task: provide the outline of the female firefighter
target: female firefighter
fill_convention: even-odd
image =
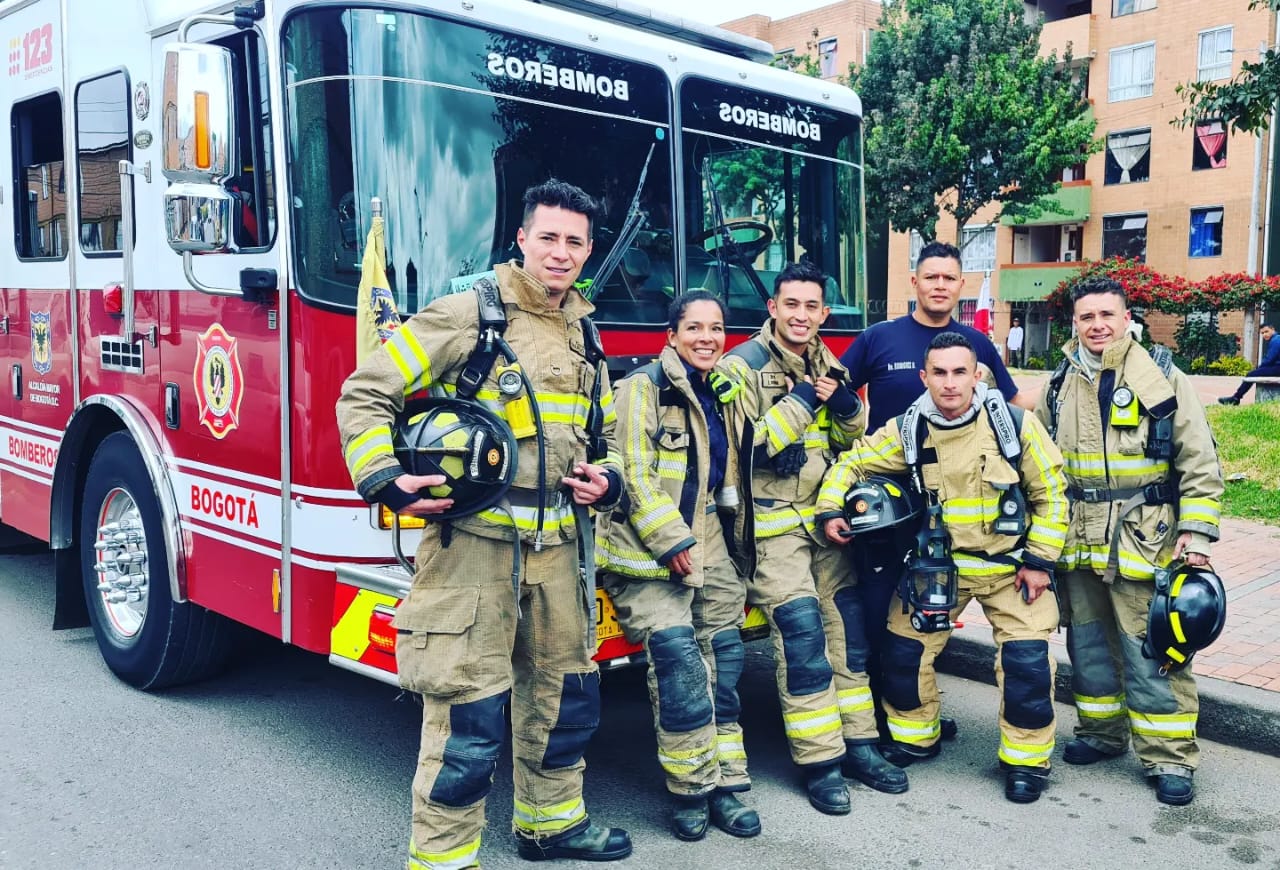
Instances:
[[[750,787],[740,724],[737,684],[745,659],[739,630],[747,591],[730,558],[716,506],[730,512],[737,506],[735,459],[729,447],[723,413],[739,391],[716,367],[725,349],[724,309],[718,297],[697,289],[677,297],[670,305],[666,346],[658,360],[638,370],[618,384],[618,441],[624,454],[624,496],[619,508],[598,516],[596,562],[627,638],[644,646],[650,665],[648,680],[655,719],[659,760],[675,800],[672,815],[675,836],[686,841],[703,838],[709,821],[732,836],[753,837],[761,831],[759,816],[736,797]]]

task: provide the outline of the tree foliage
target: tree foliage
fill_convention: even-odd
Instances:
[[[1101,148],[1084,94],[1084,82],[1072,72],[1072,55],[1038,57],[1040,23],[1026,23],[1022,0],[885,0],[879,31],[873,34],[865,66],[850,68],[852,82],[862,98],[867,122],[866,148],[868,211],[887,216],[895,231],[917,230],[927,238],[934,237],[940,202],[962,228],[976,212],[992,202],[1001,202],[1004,213],[1035,216],[1037,199],[1053,191],[1063,169],[1080,162]]]
[[[1265,131],[1270,126],[1270,115],[1280,96],[1280,51],[1274,46],[1266,50],[1258,62],[1244,61],[1240,72],[1229,83],[1221,84],[1210,81],[1179,84],[1176,90],[1186,104],[1183,114],[1173,121],[1178,127],[1185,127],[1204,118],[1222,118],[1232,130],[1250,133]],[[1249,10],[1263,9],[1280,10],[1280,0],[1251,0]]]

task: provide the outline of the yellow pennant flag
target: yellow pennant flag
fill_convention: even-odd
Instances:
[[[356,340],[357,366],[361,363],[383,343],[390,338],[392,333],[401,326],[400,316],[386,274],[384,243],[385,232],[383,216],[374,215],[362,260],[361,277],[358,293]]]

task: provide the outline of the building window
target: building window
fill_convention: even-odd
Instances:
[[[1198,69],[1198,80],[1203,81],[1225,79],[1230,78],[1232,66],[1233,30],[1232,26],[1227,26],[1199,32]]]
[[[1150,174],[1150,156],[1151,128],[1109,133],[1107,137],[1104,181],[1106,185],[1148,181]]]
[[[1200,122],[1195,126],[1193,148],[1193,170],[1214,169],[1225,167],[1227,162],[1227,135],[1224,122],[1218,120]]]
[[[1110,52],[1109,75],[1109,103],[1151,96],[1153,92],[1154,81],[1155,45],[1153,41],[1114,49]]]
[[[820,40],[818,45],[819,60],[822,78],[830,78],[838,75],[837,59],[838,51],[838,39],[834,37]]]
[[[1113,17],[1118,17],[1156,8],[1157,4],[1156,0],[1112,0]]]
[[[962,260],[962,272],[994,272],[996,259],[996,225],[975,227],[966,227],[963,231],[961,240]]]
[[[1105,216],[1103,222],[1103,258],[1120,257],[1145,262],[1147,235],[1147,215],[1143,213],[1128,214]]]
[[[919,256],[921,251],[924,246],[924,240],[917,230],[911,230],[909,234],[909,269],[914,272],[918,266]]]
[[[973,328],[978,300],[975,298],[959,299],[957,320],[962,324]]]
[[[795,52],[794,48],[786,48],[776,52],[772,65],[780,69],[789,70],[793,68],[794,64],[794,56]]]
[[[13,202],[13,240],[19,259],[61,258],[67,250],[67,198],[62,165],[62,99],[55,91],[14,104],[9,119],[9,128],[13,134],[14,197]],[[52,175],[58,179],[57,185],[50,185],[47,180]]]
[[[1190,215],[1189,257],[1199,258],[1220,256],[1222,252],[1223,232],[1223,219],[1224,209],[1220,207],[1192,208]]]

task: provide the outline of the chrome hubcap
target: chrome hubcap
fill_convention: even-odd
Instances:
[[[147,612],[149,575],[145,534],[138,508],[131,495],[125,489],[115,488],[107,494],[99,511],[97,539],[93,545],[98,559],[94,567],[98,576],[97,590],[102,599],[103,609],[109,620],[111,630],[121,640],[133,639],[141,629]]]

